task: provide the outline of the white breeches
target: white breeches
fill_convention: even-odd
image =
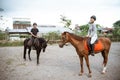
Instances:
[[[91,39],[90,43],[93,44],[94,44],[94,43],[97,39],[97,37],[98,39],[97,34],[94,34],[91,38]]]

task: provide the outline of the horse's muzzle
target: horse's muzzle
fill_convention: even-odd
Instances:
[[[66,44],[62,43],[59,43],[59,47],[62,48],[64,48],[62,47]]]
[[[45,52],[44,48],[43,51],[44,52]]]

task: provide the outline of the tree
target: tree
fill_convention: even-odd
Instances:
[[[61,18],[61,23],[65,24],[64,25],[64,27],[66,27],[70,29],[72,29],[70,27],[71,23],[72,23],[70,19],[66,19],[68,18],[62,15],[59,16],[61,16],[60,20]]]
[[[80,27],[81,33],[79,34],[83,36],[87,35],[88,30],[89,28],[88,24],[84,24],[86,25],[81,25]]]
[[[119,20],[114,23],[113,24],[114,29],[113,34],[114,35],[120,35],[120,20]]]

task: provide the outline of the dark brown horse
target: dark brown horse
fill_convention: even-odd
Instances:
[[[34,44],[33,48],[34,47],[35,48],[37,56],[37,64],[39,64],[39,56],[42,49],[43,49],[43,51],[44,53],[47,46],[47,44],[49,40],[47,41],[43,38],[36,38]],[[28,52],[29,59],[31,62],[30,51],[31,53],[32,43],[30,42],[30,38],[26,39],[24,41],[24,53],[23,57],[25,61],[26,59],[26,53],[27,49],[29,49]]]
[[[84,71],[83,70],[83,59],[84,57],[89,71],[89,75],[87,76],[91,77],[92,76],[89,62],[89,51],[86,47],[86,43],[88,39],[87,37],[84,38],[68,32],[64,32],[63,34],[62,32],[62,40],[59,45],[61,48],[67,43],[69,42],[74,46],[79,57],[80,61],[81,70],[79,75],[82,75]],[[102,49],[100,46],[100,49],[94,50],[95,54],[99,53],[100,52],[101,52],[104,60],[103,61],[103,67],[104,65],[102,73],[105,73],[106,71],[106,67],[108,60],[108,56],[111,44],[111,42],[108,38],[102,37],[98,39],[99,43],[103,44],[102,45]],[[96,48],[99,47],[98,43],[96,43],[95,46]]]

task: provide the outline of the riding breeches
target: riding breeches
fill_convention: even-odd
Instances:
[[[94,44],[94,43],[97,39],[97,37],[98,39],[97,34],[94,34],[91,38],[90,44]]]

